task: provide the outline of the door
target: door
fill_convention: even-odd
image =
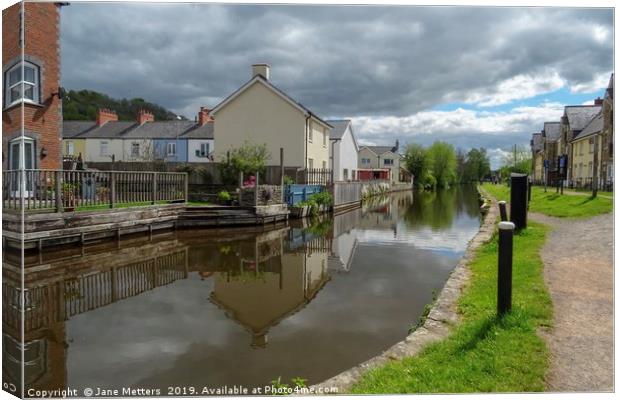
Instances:
[[[10,142],[10,150],[9,154],[10,162],[10,169],[15,170],[25,169],[26,170],[30,170],[34,169],[34,143],[33,139],[25,137],[23,140],[23,149],[22,146],[22,138],[17,138]],[[25,174],[27,177],[23,183],[23,188],[22,188],[24,197],[31,197],[33,190],[33,184],[30,174]],[[20,189],[18,185],[19,179],[15,179],[11,184],[11,189],[13,197],[18,197],[20,194]]]

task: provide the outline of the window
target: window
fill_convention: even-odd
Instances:
[[[394,160],[392,159],[384,159],[384,165],[394,165]]]
[[[23,99],[24,101],[32,103],[39,103],[39,67],[34,64],[27,62],[21,62],[6,71],[4,79],[5,83],[5,102],[6,106],[10,106],[19,102]],[[22,74],[22,66],[23,68],[23,77]]]
[[[326,161],[322,161],[322,169],[327,169],[327,163]]]
[[[135,142],[131,144],[131,156],[132,158],[136,158],[139,157],[140,153],[140,144]]]
[[[210,144],[207,142],[200,144],[200,157],[208,157],[209,153],[210,153]]]
[[[362,158],[362,164],[370,164],[370,161],[372,161],[368,158]]]
[[[74,144],[72,141],[68,141],[66,145],[66,154],[69,155],[73,155],[74,153]]]
[[[323,132],[323,144],[322,142],[323,147],[326,147],[327,143],[327,134],[325,130]]]
[[[588,167],[588,177],[592,177],[593,175],[593,163],[591,162],[589,162]]]
[[[308,167],[309,169],[313,169],[314,166],[313,163],[314,160],[312,158],[308,158]]]
[[[344,168],[346,169],[343,169],[343,178],[344,180],[348,180],[348,169]]]
[[[176,143],[172,142],[168,142],[170,143],[167,143],[167,156],[176,156]]]
[[[101,141],[100,144],[100,156],[107,156],[108,154],[108,142],[106,141]]]
[[[579,145],[579,154],[582,155],[583,155],[583,142],[580,142]]]
[[[309,128],[309,134],[308,138],[309,142],[313,142],[313,128],[312,123],[311,121]]]
[[[589,153],[593,153],[594,151],[594,140],[591,138],[589,141]]]

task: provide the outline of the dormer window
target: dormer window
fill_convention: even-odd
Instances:
[[[39,104],[39,98],[40,86],[39,79],[39,67],[29,62],[20,62],[5,72],[4,80],[5,84],[5,103],[7,107],[14,105],[22,101],[22,99],[26,102]]]

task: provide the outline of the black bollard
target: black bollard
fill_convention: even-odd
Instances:
[[[523,174],[511,173],[511,195],[510,202],[511,206],[510,215],[510,220],[514,223],[517,230],[519,230],[527,227],[527,175]]]
[[[528,180],[528,210],[529,208],[529,204],[531,201],[532,186],[532,182],[529,178]]]
[[[513,234],[516,226],[511,222],[501,222],[498,224],[499,232],[498,267],[498,283],[497,306],[497,312],[500,316],[511,310],[512,282],[512,269],[513,247]]]
[[[502,200],[498,202],[500,213],[501,221],[506,221],[508,220],[507,215],[506,202]]]

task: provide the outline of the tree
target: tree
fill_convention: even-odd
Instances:
[[[486,176],[490,174],[490,162],[485,148],[473,148],[468,152],[465,166],[465,170],[463,182],[480,182]]]
[[[444,188],[448,187],[456,181],[456,155],[454,147],[446,142],[436,141],[428,148],[429,165],[436,182],[436,186],[440,188]]]
[[[266,161],[270,158],[270,154],[265,144],[254,144],[246,140],[242,146],[238,148],[230,150],[229,155],[223,155],[220,165],[220,171],[223,182],[227,184],[234,184],[238,182],[239,172],[243,172],[245,178],[258,172],[264,174],[266,167]]]
[[[417,187],[423,187],[427,179],[426,179],[428,172],[428,161],[427,150],[422,145],[416,144],[411,144],[406,147],[405,158],[405,163],[406,169],[414,176],[414,185]]]
[[[511,173],[518,173],[529,174],[531,171],[532,159],[530,150],[524,146],[519,146],[515,145],[511,151],[504,156],[502,166],[500,169],[500,177],[503,179],[509,179]]]

